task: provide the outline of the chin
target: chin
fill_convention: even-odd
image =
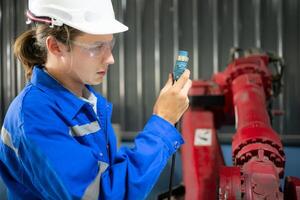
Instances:
[[[91,85],[98,85],[102,83],[103,81],[103,79],[99,80],[94,80],[86,81],[86,84]]]

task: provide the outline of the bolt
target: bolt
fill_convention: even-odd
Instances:
[[[275,160],[276,156],[273,152],[271,155],[270,153],[270,160],[273,161]]]
[[[250,152],[246,153],[247,160],[248,158],[249,160],[252,156],[252,153]]]
[[[279,165],[281,162],[282,161],[278,158],[276,158],[275,163],[277,165]]]
[[[266,143],[272,146],[272,144],[273,142],[269,140],[266,140]]]
[[[280,147],[279,152],[282,156],[283,154],[284,156],[284,152],[282,148],[281,149]]]
[[[279,145],[275,143],[274,147],[278,149],[281,147]]]
[[[240,160],[242,161],[240,162],[244,162],[245,160],[245,156],[241,156]]]
[[[255,143],[257,140],[258,139],[255,138],[251,139],[251,143]],[[249,140],[249,142],[250,142],[250,141]]]

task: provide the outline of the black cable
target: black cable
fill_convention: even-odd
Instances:
[[[169,191],[168,200],[171,200],[173,185],[173,180],[175,165],[176,155],[176,151],[172,156],[171,167],[171,171],[169,183]]]
[[[173,180],[175,165],[176,156],[176,152],[172,155],[171,168],[169,183],[169,189],[168,200],[171,200],[173,185]],[[174,81],[174,76],[172,73],[172,84],[174,84],[175,80]],[[178,131],[178,123],[177,124],[176,122],[175,127]]]
[[[186,51],[179,51],[178,56],[176,60],[176,63],[173,70],[172,77],[172,84],[174,84],[177,80],[184,72],[187,67],[187,63],[189,59],[188,56],[188,52]],[[172,156],[171,169],[171,171],[169,185],[169,191],[168,200],[171,200],[172,195],[173,183],[173,179],[175,167],[176,154],[176,150]],[[178,128],[179,123],[178,121],[175,125],[175,127],[179,132],[179,126]]]

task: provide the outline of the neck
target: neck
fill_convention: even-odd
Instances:
[[[82,97],[83,95],[84,84],[78,82],[74,80],[73,80],[71,76],[67,76],[63,73],[60,73],[60,71],[45,67],[46,71],[55,79],[62,85],[71,92],[75,94],[77,96]]]

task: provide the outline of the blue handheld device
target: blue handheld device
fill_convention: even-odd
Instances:
[[[186,51],[179,51],[178,53],[178,57],[177,57],[175,65],[173,71],[173,77],[174,81],[177,81],[183,73],[187,67],[188,60],[189,60],[188,56],[188,52]]]

